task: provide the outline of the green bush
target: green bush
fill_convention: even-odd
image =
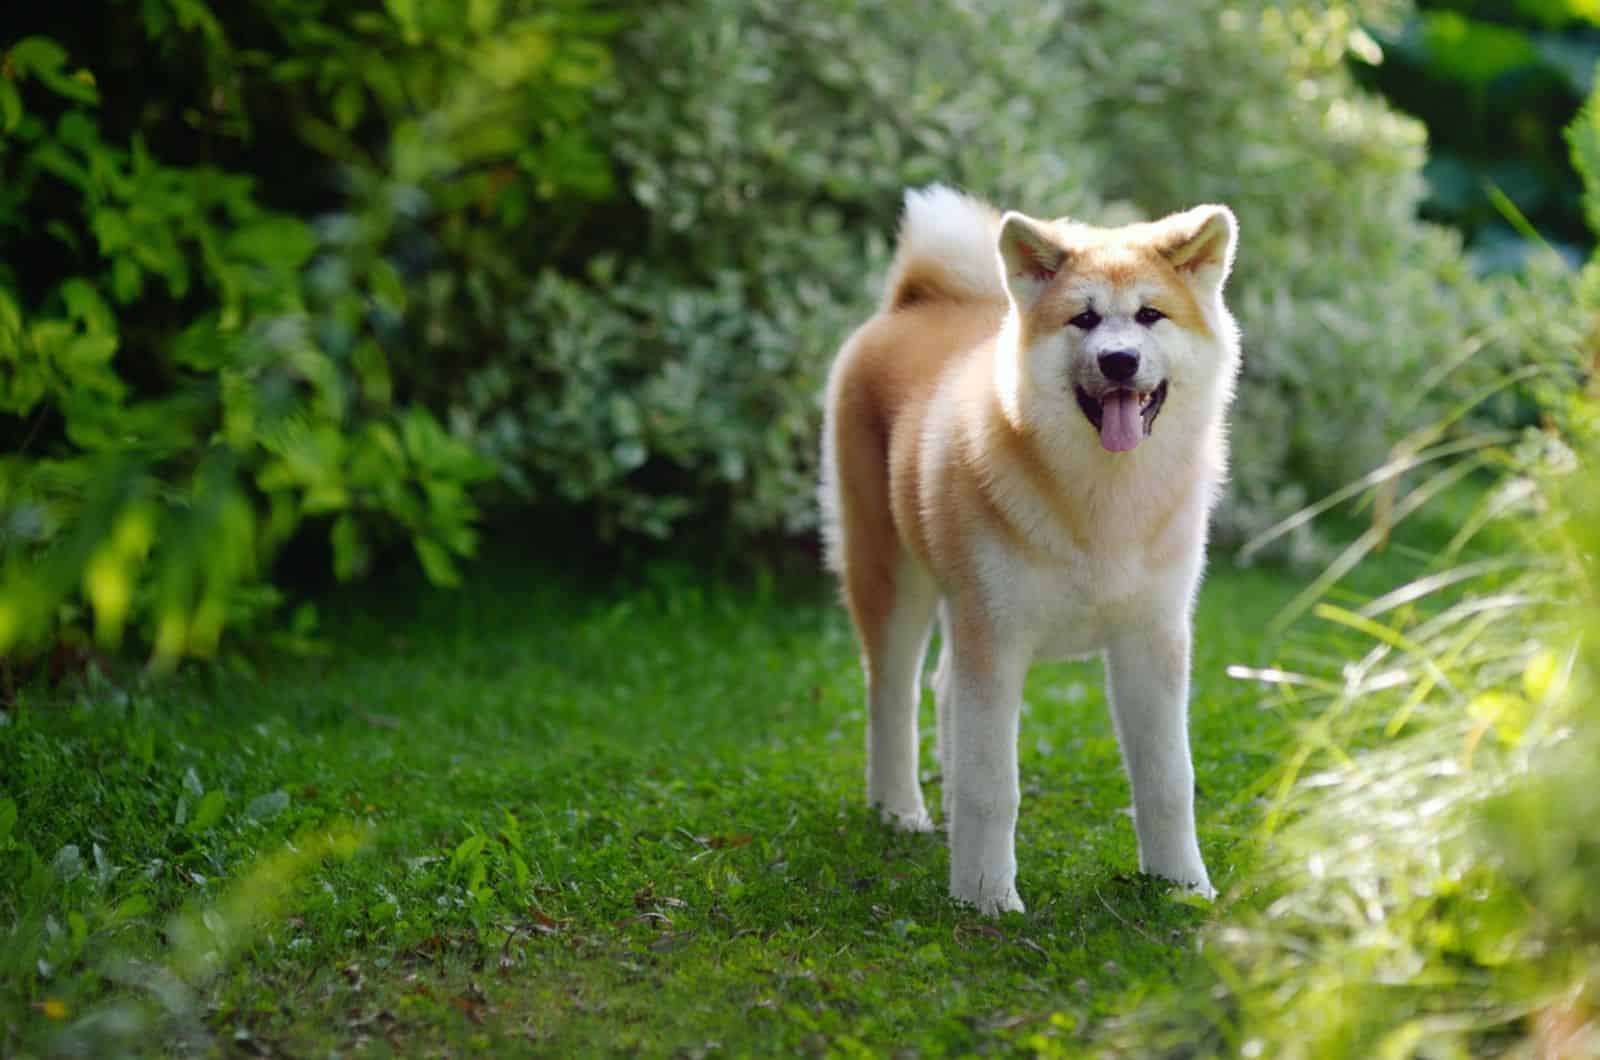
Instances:
[[[1179,20],[1154,0],[1107,8],[1075,2],[924,5],[903,0],[698,0],[651,9],[620,40],[620,99],[605,109],[605,138],[645,219],[623,248],[582,279],[547,277],[506,318],[509,347],[465,387],[452,417],[525,493],[596,503],[602,525],[663,533],[690,516],[730,514],[740,531],[809,529],[819,382],[834,349],[873,304],[904,187],[941,179],[1011,206],[1119,221],[1211,200],[1228,200],[1241,217],[1243,242],[1232,297],[1244,327],[1247,365],[1235,421],[1235,478],[1219,528],[1235,541],[1373,464],[1414,424],[1429,422],[1472,381],[1443,371],[1460,350],[1487,339],[1495,301],[1465,270],[1455,234],[1416,220],[1425,144],[1421,128],[1353,88],[1343,59],[1362,34],[1356,17],[1387,13],[1375,4],[1203,4]]]
[[[1419,0],[1418,8],[1377,35],[1382,51],[1372,50],[1354,69],[1359,80],[1382,91],[1395,105],[1425,121],[1431,134],[1424,215],[1446,221],[1465,232],[1473,264],[1482,269],[1521,269],[1547,239],[1577,262],[1593,241],[1579,204],[1581,184],[1561,141],[1561,130],[1571,121],[1594,82],[1594,69],[1600,58],[1600,10],[1585,0]]]
[[[961,182],[1007,201],[1089,205],[1093,150],[1036,149],[1026,133],[1033,123],[1080,144],[1085,131],[1073,98],[1081,78],[1070,66],[1051,71],[1051,89],[1028,77],[1039,39],[1065,36],[1052,5],[925,5],[909,2],[727,3],[718,1],[657,6],[620,40],[618,97],[606,110],[604,135],[645,218],[640,229],[578,279],[546,275],[505,316],[506,351],[467,383],[452,421],[495,459],[522,495],[593,505],[601,529],[665,535],[690,517],[727,519],[738,533],[808,531],[812,526],[820,381],[833,351],[874,302],[904,187],[940,180]]]
[[[0,466],[0,655],[14,654],[75,626],[82,599],[102,642],[115,643],[130,620],[139,625],[159,662],[213,650],[223,629],[281,601],[270,577],[273,558],[297,531],[325,535],[340,578],[362,574],[387,540],[409,541],[429,578],[447,583],[475,543],[473,486],[493,470],[471,447],[445,430],[428,407],[452,374],[422,360],[415,335],[431,326],[441,300],[467,304],[478,293],[452,288],[458,270],[515,278],[514,238],[560,234],[571,222],[549,204],[605,195],[610,174],[582,124],[593,86],[609,74],[604,41],[616,19],[589,14],[583,4],[387,5],[381,10],[269,0],[229,8],[150,0],[72,54],[55,38],[35,33],[10,46],[0,65],[0,236],[16,252],[0,265],[0,431],[9,443]],[[173,81],[165,95],[149,96],[143,81],[161,71]],[[238,170],[174,160],[199,154],[237,162]],[[145,47],[143,66],[126,68],[130,34]]]
[[[1235,541],[1366,467],[1493,372],[1461,352],[1498,347],[1500,297],[1465,273],[1455,237],[1418,221],[1422,133],[1352,87],[1343,58],[1368,42],[1357,19],[1391,19],[1388,3],[1202,4],[1175,21],[1167,5],[879,0],[691,0],[609,13],[585,0],[341,5],[330,0],[255,0],[237,5],[129,0],[102,26],[28,9],[0,77],[0,231],[12,251],[0,273],[0,431],[9,453],[0,481],[6,572],[0,595],[0,652],[72,627],[84,599],[109,641],[131,617],[154,637],[162,658],[209,649],[221,628],[281,599],[269,566],[292,536],[326,537],[341,578],[369,569],[389,541],[408,541],[436,580],[470,549],[479,504],[563,507],[602,535],[667,535],[698,521],[741,535],[810,532],[821,380],[834,349],[874,304],[904,188],[940,179],[1007,205],[1117,222],[1219,198],[1240,213],[1244,239],[1232,297],[1245,328],[1247,365],[1235,419],[1235,480],[1218,528]]]

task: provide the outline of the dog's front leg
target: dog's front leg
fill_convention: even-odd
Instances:
[[[1022,684],[1028,660],[1021,652],[999,656],[963,639],[957,621],[947,678],[952,741],[945,756],[945,783],[951,794],[949,828],[952,896],[990,915],[1024,909],[1015,887],[1014,831],[1020,799],[1017,747]]]
[[[1215,895],[1198,847],[1194,814],[1194,779],[1187,728],[1190,633],[1186,619],[1119,635],[1108,646],[1106,666],[1114,723],[1133,791],[1134,815],[1141,870],[1179,882],[1207,896]]]

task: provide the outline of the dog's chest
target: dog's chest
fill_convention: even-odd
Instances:
[[[1013,583],[1012,621],[1016,623],[1016,633],[1035,643],[1036,655],[1046,658],[1076,657],[1101,651],[1112,633],[1138,621],[1140,614],[1163,593],[1162,578],[1128,556],[1108,557],[1085,556],[1070,567],[1026,565]]]
[[[1185,525],[1175,525],[1159,535],[1137,534],[1110,536],[1091,542],[1087,548],[1067,548],[1048,556],[1023,555],[1006,548],[993,550],[984,566],[985,593],[1001,637],[1025,639],[1038,659],[1079,657],[1100,652],[1114,633],[1148,622],[1150,615],[1185,607],[1194,572],[1198,570],[1203,533],[1185,532]]]

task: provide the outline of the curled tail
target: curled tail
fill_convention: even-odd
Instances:
[[[1006,296],[996,255],[999,214],[987,204],[940,184],[907,191],[895,259],[889,272],[883,310],[889,312],[935,301],[1003,302]]]

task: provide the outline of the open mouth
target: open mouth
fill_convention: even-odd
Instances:
[[[1164,380],[1152,390],[1140,391],[1124,388],[1110,388],[1097,398],[1089,395],[1081,386],[1075,387],[1076,399],[1081,410],[1099,434],[1103,448],[1114,453],[1133,450],[1150,432],[1167,396],[1168,382]]]

